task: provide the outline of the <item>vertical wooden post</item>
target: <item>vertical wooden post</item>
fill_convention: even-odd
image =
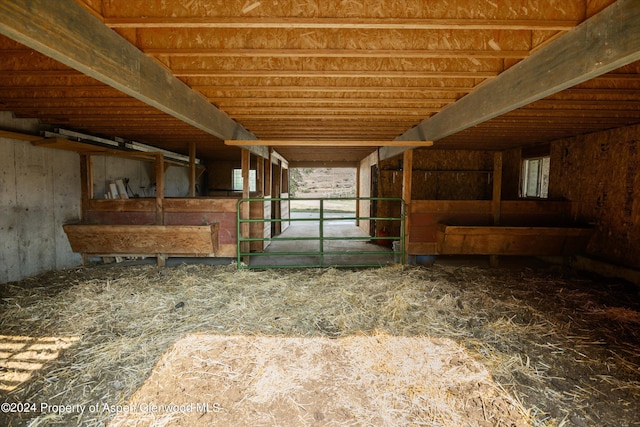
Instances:
[[[265,196],[271,196],[272,194],[272,162],[270,157],[269,159],[265,159],[265,163],[264,168],[265,166],[264,175],[264,180]]]
[[[92,160],[91,155],[80,154],[80,166],[81,188],[81,220],[84,220],[89,206],[89,200],[93,198],[93,183]]]
[[[264,184],[265,183],[264,170],[265,170],[264,166],[265,160],[261,157],[257,157],[256,162],[256,189],[258,193],[259,197],[264,197],[265,193],[265,189]]]
[[[156,153],[155,168],[156,190],[156,225],[164,225],[164,161],[164,157],[162,153]]]
[[[246,199],[250,197],[250,151],[246,149],[241,149],[241,165],[243,181],[243,187],[242,198]],[[250,202],[245,202],[240,205],[241,210],[240,215],[241,219],[250,219]],[[241,233],[242,237],[250,237],[250,223],[241,223]],[[241,246],[242,252],[247,253],[250,247],[249,242],[243,242]]]
[[[361,169],[361,165],[360,162],[356,168],[356,192],[355,197],[358,198],[360,197],[360,188],[361,178],[360,173]],[[360,201],[356,199],[355,212],[356,217],[359,217],[361,208],[360,207]],[[360,220],[356,220],[356,225],[359,226],[360,224]]]
[[[492,209],[493,225],[499,225],[501,221],[501,199],[502,179],[503,157],[503,152],[494,152],[493,177],[492,202]],[[489,260],[492,267],[497,267],[499,263],[497,255],[491,255]]]
[[[89,208],[89,200],[93,198],[93,185],[92,156],[89,154],[80,154],[80,167],[81,189],[81,209],[80,220],[83,221],[86,219],[86,214]],[[82,252],[82,264],[86,266],[87,260],[87,255]]]
[[[494,154],[493,177],[492,204],[493,225],[499,225],[501,220],[501,200],[502,178],[502,162],[503,156],[502,152],[497,152]]]
[[[156,201],[155,205],[156,209],[156,225],[164,225],[164,191],[165,187],[164,182],[164,155],[161,153],[156,153],[155,166],[156,190]],[[165,267],[166,254],[162,253],[156,253],[157,261],[157,265],[160,267]]]
[[[281,170],[280,161],[274,158],[275,162],[272,159],[272,166],[271,164],[272,172],[271,176],[272,182],[272,198],[282,198],[281,187]],[[282,201],[272,201],[272,219],[282,219],[281,210]],[[279,235],[282,230],[282,222],[278,221],[272,223],[272,235]]]
[[[193,141],[189,145],[189,197],[196,197],[196,162],[195,164],[196,156],[196,145]]]
[[[408,150],[404,152],[403,159],[403,174],[402,197],[405,202],[406,211],[404,237],[404,247],[405,255],[408,255],[410,236],[410,208],[412,200],[412,183],[413,161],[413,150]]]

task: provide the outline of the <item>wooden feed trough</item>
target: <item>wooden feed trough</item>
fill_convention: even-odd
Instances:
[[[164,259],[169,256],[194,256],[199,257],[214,256],[218,248],[218,224],[200,226],[188,225],[90,225],[77,224],[63,226],[73,250],[87,256],[157,256],[159,265],[164,264]]]
[[[466,226],[450,225],[439,223],[437,233],[438,254],[491,255],[548,256],[569,255],[581,252],[586,246],[594,230],[586,228],[562,227],[534,227],[512,226]]]

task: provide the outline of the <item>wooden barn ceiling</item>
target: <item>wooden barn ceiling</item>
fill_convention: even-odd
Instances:
[[[44,123],[105,136],[116,136],[187,154],[189,142],[196,142],[199,158],[238,158],[238,148],[225,145],[223,139],[379,141],[434,139],[436,148],[499,149],[528,145],[640,122],[640,64],[636,58],[606,73],[568,87],[470,126],[466,119],[492,107],[457,102],[485,87],[494,94],[498,77],[542,51],[556,49],[555,57],[573,61],[568,32],[613,4],[614,0],[514,0],[496,1],[439,0],[435,1],[389,0],[375,2],[335,0],[276,1],[168,0],[156,1],[106,0],[5,0],[0,11],[0,49],[0,109],[15,112],[18,117],[40,118]],[[287,145],[275,148],[290,161],[356,162],[374,150],[377,146],[339,146]],[[457,104],[453,133],[440,138],[419,138],[430,125],[428,119]],[[159,69],[150,89],[134,79],[146,79],[145,63],[136,59],[137,49]],[[4,24],[23,20],[43,34],[24,38]],[[544,83],[553,71],[541,60],[532,63],[539,71],[534,80]],[[63,44],[80,42],[85,53],[66,52]],[[111,55],[124,66],[109,69],[103,58]],[[637,14],[638,1],[618,0]],[[50,54],[48,44],[60,42],[60,53]],[[99,40],[109,40],[107,32],[122,37],[106,45]],[[639,49],[637,29],[632,37]],[[112,81],[129,78],[125,85]],[[92,43],[99,47],[92,56]]]

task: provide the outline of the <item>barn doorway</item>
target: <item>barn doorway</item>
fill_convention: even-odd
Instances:
[[[364,267],[385,265],[400,261],[400,256],[391,249],[391,241],[381,242],[370,235],[369,227],[361,227],[361,223],[373,220],[369,211],[361,212],[357,209],[361,200],[370,198],[358,198],[356,168],[290,168],[289,173],[289,197],[284,201],[288,205],[290,214],[287,228],[279,230],[272,224],[271,229],[277,231],[266,239],[261,251],[253,251],[242,256],[239,249],[238,265],[262,268],[350,266],[355,267]],[[239,247],[243,237],[238,235]],[[403,235],[399,234],[396,238],[401,241]],[[402,223],[402,218],[398,216],[397,221]],[[399,198],[396,203],[403,204]]]

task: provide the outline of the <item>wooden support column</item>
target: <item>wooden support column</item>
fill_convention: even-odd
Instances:
[[[272,163],[270,159],[265,159],[264,166],[265,170],[264,171],[264,186],[265,196],[271,196],[272,194]]]
[[[497,152],[494,154],[493,177],[492,206],[493,225],[499,225],[501,220],[501,200],[502,178],[503,155],[502,152]]]
[[[164,157],[163,153],[156,153],[155,166],[156,190],[156,201],[155,205],[156,211],[156,225],[164,225],[164,174],[165,170],[164,165]],[[156,253],[157,261],[157,265],[164,268],[166,260],[166,254],[162,253]]]
[[[196,170],[196,145],[193,141],[189,145],[189,197],[196,197],[196,181],[197,177]]]
[[[251,152],[246,149],[241,149],[241,164],[243,183],[243,187],[242,198],[250,198],[250,160]],[[250,219],[250,202],[245,202],[240,205],[241,211],[239,216],[243,219]],[[241,233],[242,237],[250,237],[250,223],[241,223]],[[250,248],[249,242],[244,242],[241,246],[242,252],[248,252]]]
[[[493,225],[499,225],[501,221],[501,198],[502,180],[503,158],[503,152],[495,152],[494,157],[493,174],[492,209]],[[497,267],[499,263],[498,256],[496,255],[490,255],[490,265],[493,267]]]
[[[360,174],[361,168],[361,163],[358,163],[358,165],[356,168],[356,195],[355,193],[356,198],[360,198],[360,188],[361,178]],[[360,201],[356,199],[356,206],[355,204],[356,213],[356,217],[360,217]],[[360,220],[357,220],[356,225],[359,226],[360,224]]]
[[[81,214],[80,219],[84,222],[89,206],[90,200],[93,199],[93,183],[92,156],[89,154],[80,154],[80,167],[81,189]],[[87,256],[84,252],[81,254],[82,258],[82,264],[87,265]]]
[[[156,225],[164,225],[164,157],[163,153],[156,153],[155,168],[156,190],[156,201],[155,205],[156,211]]]
[[[256,162],[256,189],[260,197],[264,197],[265,193],[265,176],[264,178],[265,166],[264,168],[265,159],[261,157],[257,157]]]
[[[88,208],[89,200],[93,198],[93,183],[92,160],[91,155],[85,154],[80,154],[80,165],[81,187],[81,219],[84,220]]]
[[[404,247],[405,254],[408,254],[410,235],[410,215],[408,214],[410,211],[412,188],[413,155],[413,150],[408,150],[403,153],[403,174],[402,197],[405,202],[405,214]]]

